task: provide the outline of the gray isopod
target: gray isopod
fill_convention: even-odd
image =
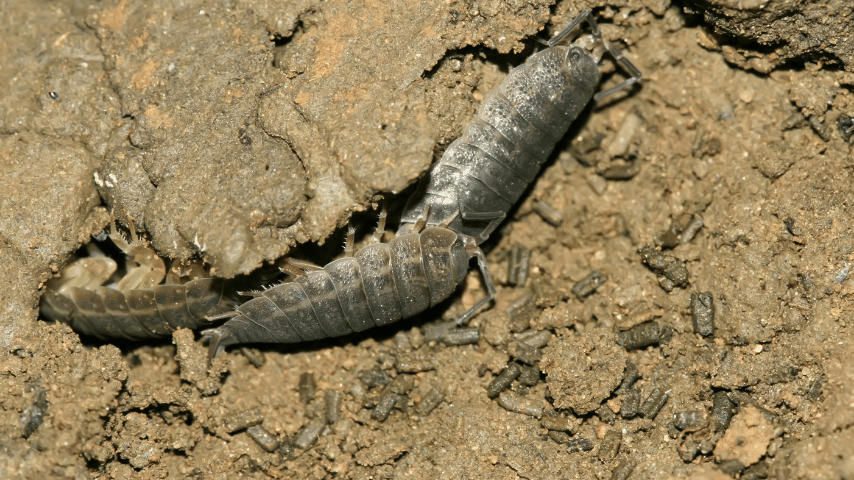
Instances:
[[[591,99],[597,100],[639,82],[641,75],[640,71],[616,49],[607,44],[601,37],[601,32],[590,11],[585,9],[570,24],[547,43],[547,48],[530,56],[524,64],[512,70],[499,87],[490,92],[462,136],[451,144],[409,201],[401,219],[400,232],[407,232],[415,225],[426,206],[430,206],[429,226],[460,212],[449,225],[449,229],[482,242],[496,228],[536,176],[555,146]],[[607,50],[631,76],[621,84],[602,92],[595,93],[601,77],[597,64]],[[564,44],[564,40],[585,20],[590,28],[590,33],[579,37],[572,43]]]
[[[212,320],[229,319],[222,326],[201,332],[209,343],[210,355],[214,356],[228,345],[253,342],[282,343],[295,343],[345,335],[388,324],[410,317],[448,298],[467,275],[469,259],[476,258],[488,286],[493,284],[485,267],[484,255],[471,238],[459,234],[442,225],[423,228],[423,220],[416,231],[398,236],[388,243],[372,244],[353,253],[352,246],[354,231],[350,229],[347,244],[348,256],[299,276],[292,282],[284,283],[257,293],[255,297],[233,311],[212,318]],[[492,286],[488,299],[495,294]],[[471,310],[478,309],[482,302]]]

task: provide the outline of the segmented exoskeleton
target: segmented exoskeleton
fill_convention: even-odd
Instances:
[[[175,330],[182,327],[194,329],[209,324],[206,316],[230,311],[242,302],[238,290],[258,289],[266,276],[262,275],[232,279],[210,278],[195,278],[184,283],[160,284],[167,276],[167,269],[162,259],[155,252],[139,241],[131,220],[131,241],[127,241],[111,227],[110,239],[129,257],[128,264],[133,265],[115,285],[107,286],[117,269],[117,262],[97,251],[87,257],[77,259],[63,269],[60,276],[47,282],[47,288],[41,299],[40,310],[45,319],[67,323],[77,332],[103,339],[119,339],[140,340],[169,336]],[[177,275],[171,275],[173,283],[177,280]]]
[[[524,65],[512,71],[499,88],[490,93],[462,137],[451,144],[405,207],[397,237],[386,244],[369,245],[350,256],[263,292],[234,311],[212,319],[229,319],[224,325],[203,332],[213,356],[230,344],[253,342],[292,343],[345,335],[409,317],[448,298],[465,277],[470,259],[476,257],[488,295],[458,319],[460,325],[494,297],[496,289],[486,268],[483,252],[478,247],[502,220],[534,178],[560,138],[591,99],[602,97],[638,82],[641,73],[616,50],[606,45],[590,12],[586,10],[548,43],[548,48],[531,56]],[[616,87],[594,95],[601,77],[597,64],[606,49],[632,76]],[[592,31],[567,47],[558,44],[585,19]],[[347,241],[352,254],[352,229]]]
[[[353,229],[348,233],[347,256],[325,266],[296,277],[293,282],[284,283],[257,293],[255,298],[245,303],[232,312],[211,319],[230,319],[222,326],[201,332],[209,342],[211,356],[215,356],[224,347],[232,344],[253,342],[294,343],[344,335],[392,323],[419,313],[449,297],[466,276],[471,258],[476,258],[483,274],[487,276],[484,255],[471,238],[460,235],[446,227],[446,223],[425,228],[423,219],[412,226],[415,231],[398,236],[387,243],[378,243],[364,247],[353,254]],[[380,224],[380,232],[384,223],[384,214]]]
[[[603,41],[599,28],[589,10],[585,10],[547,44],[547,48],[530,56],[523,65],[511,71],[499,87],[490,92],[462,136],[453,142],[421,182],[417,191],[409,200],[402,216],[399,233],[406,233],[418,219],[427,204],[431,207],[427,225],[433,225],[456,212],[460,213],[448,227],[454,231],[477,239],[477,243],[482,243],[504,218],[535,177],[555,146],[592,98],[598,100],[639,81],[642,73],[619,52]],[[632,75],[626,81],[606,91],[594,94],[601,78],[597,64],[606,50]],[[591,33],[580,37],[568,46],[560,43],[584,20],[589,24]]]

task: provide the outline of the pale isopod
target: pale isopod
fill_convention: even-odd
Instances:
[[[62,270],[60,276],[47,282],[46,290],[41,299],[40,310],[43,318],[68,324],[77,332],[103,339],[141,340],[168,336],[178,328],[184,327],[193,329],[208,324],[207,316],[231,310],[241,302],[239,291],[258,288],[267,276],[263,274],[233,279],[209,278],[196,278],[184,283],[160,284],[167,276],[167,270],[162,258],[139,240],[130,221],[131,241],[127,241],[112,228],[110,238],[128,257],[128,272],[113,286],[105,286],[118,270],[116,262],[95,249],[92,255],[75,260]],[[176,281],[177,275],[171,275],[172,282]]]

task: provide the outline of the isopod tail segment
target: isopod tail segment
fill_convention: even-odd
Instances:
[[[586,21],[590,28],[590,34],[580,37],[573,42],[573,47],[567,52],[567,56],[578,55],[584,51],[593,58],[595,62],[599,62],[605,51],[609,52],[616,62],[621,65],[631,76],[619,84],[606,90],[596,93],[593,97],[597,102],[617,92],[630,87],[641,80],[642,75],[638,68],[623,55],[622,51],[612,46],[602,38],[601,31],[590,10],[585,9],[571,22],[562,30],[546,43],[550,48],[557,45],[573,32],[580,24]],[[582,52],[576,51],[575,48],[582,49]]]
[[[417,230],[398,235],[387,243],[374,243],[359,249],[352,254],[334,261],[319,270],[307,271],[293,280],[265,290],[233,311],[210,317],[210,321],[227,320],[222,326],[202,331],[203,340],[208,342],[210,359],[214,357],[227,346],[246,343],[297,343],[342,336],[389,324],[414,315],[447,299],[466,278],[471,258],[476,258],[489,294],[460,317],[459,323],[463,323],[496,296],[494,284],[486,268],[485,257],[475,238],[458,233],[447,227],[458,213],[431,227],[426,222],[428,206],[416,224]]]

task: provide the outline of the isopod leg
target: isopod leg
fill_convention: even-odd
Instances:
[[[227,346],[237,343],[237,339],[234,338],[231,332],[223,328],[215,328],[202,331],[202,340],[208,342],[209,354],[208,359],[209,363]]]
[[[506,213],[502,212],[475,212],[465,208],[461,208],[460,211],[462,218],[466,220],[477,220],[484,221],[489,220],[490,222],[484,230],[474,239],[476,244],[482,244],[489,236],[506,217]]]
[[[387,207],[384,201],[380,212],[379,217],[377,229],[371,239],[372,243],[380,243],[385,233],[385,227],[387,215]]]
[[[415,221],[414,227],[412,231],[416,232],[420,232],[426,227],[428,219],[430,207],[430,203],[426,204],[422,215]]]
[[[593,17],[589,9],[585,9],[571,22],[561,31],[548,41],[548,46],[550,47],[558,44],[583,22],[586,20],[590,26],[592,35],[597,38],[601,37],[601,32],[597,23]]]
[[[344,251],[346,257],[353,257],[354,253],[355,226],[354,228],[351,221],[348,225],[348,229],[346,238],[345,242]]]
[[[483,251],[476,246],[466,247],[477,259],[478,266],[484,281],[485,286],[489,294],[481,300],[456,320],[456,326],[463,326],[473,315],[487,304],[493,300],[496,294],[496,288],[487,268]]]
[[[623,82],[613,87],[601,92],[596,93],[593,100],[598,101],[612,94],[629,87],[640,81],[642,75],[638,68],[629,60],[626,58],[620,50],[615,48],[610,45],[606,45],[608,50],[617,63],[625,69],[631,76]]]

